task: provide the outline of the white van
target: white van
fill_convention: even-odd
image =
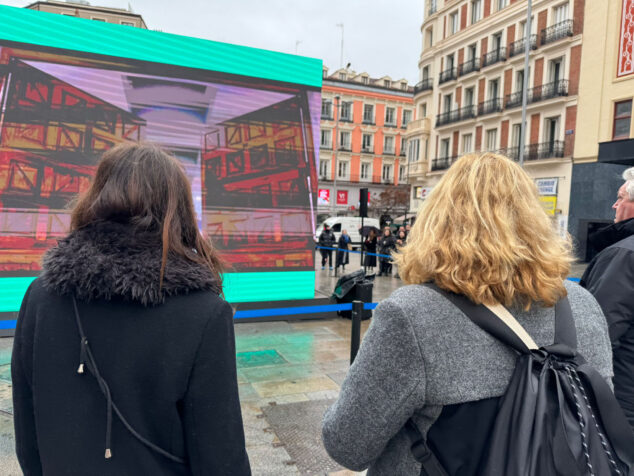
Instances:
[[[315,241],[317,242],[325,224],[329,225],[334,233],[337,241],[341,235],[342,230],[346,230],[351,239],[353,249],[354,248],[358,248],[361,242],[361,237],[359,230],[361,227],[361,217],[328,217],[317,229],[315,233]],[[379,220],[375,218],[363,218],[363,227],[371,226],[379,228],[380,224]]]

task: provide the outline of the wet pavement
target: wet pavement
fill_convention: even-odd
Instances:
[[[317,320],[237,323],[235,327],[239,387],[247,447],[254,475],[276,476],[281,475],[335,475],[339,476],[361,474],[337,469],[336,463],[325,461],[319,438],[308,438],[299,449],[296,435],[319,433],[322,411],[336,397],[349,366],[350,350],[350,320],[338,318],[326,320]],[[13,338],[0,339],[0,476],[21,475],[14,451],[10,374],[10,354]],[[403,285],[399,278],[392,277],[376,277],[373,301],[381,300]],[[333,271],[316,269],[316,294],[323,297],[331,294],[337,280]],[[283,420],[284,415],[295,415],[298,424],[290,430]],[[352,255],[352,265],[346,267],[346,273],[359,269],[358,255]],[[580,277],[586,265],[575,265],[571,273],[572,277]],[[269,410],[271,406],[288,405],[289,412]],[[362,334],[366,331],[370,321],[363,321]],[[306,412],[302,411],[301,402],[306,404]],[[316,470],[321,460],[323,465],[322,469]],[[296,415],[303,415],[303,420]]]

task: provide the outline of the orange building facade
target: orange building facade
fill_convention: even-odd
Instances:
[[[406,148],[404,133],[408,123],[414,120],[413,89],[405,79],[395,81],[387,76],[380,78],[370,78],[367,73],[357,73],[347,69],[340,69],[329,75],[325,67],[322,93],[318,214],[354,215],[357,211],[360,188],[368,188],[370,195],[370,214],[379,212],[380,196],[386,189],[396,186],[410,189],[407,183]],[[405,204],[402,213],[408,210]]]

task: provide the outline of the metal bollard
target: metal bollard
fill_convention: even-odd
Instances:
[[[351,345],[350,364],[352,365],[355,359],[359,349],[360,343],[360,338],[361,322],[364,308],[364,304],[362,301],[354,300],[352,304],[351,331]]]

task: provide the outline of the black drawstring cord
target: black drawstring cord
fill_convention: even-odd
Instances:
[[[108,385],[99,372],[96,362],[90,348],[82,326],[75,298],[73,296],[73,302],[76,320],[81,339],[80,348],[80,364],[76,373],[83,374],[86,367],[95,378],[99,386],[107,401],[106,443],[105,458],[109,459],[112,457],[111,444],[112,412],[113,410],[127,430],[138,440],[149,448],[174,462],[181,464],[186,464],[185,460],[166,451],[149,441],[136,432],[124,417],[112,399],[111,393]]]

